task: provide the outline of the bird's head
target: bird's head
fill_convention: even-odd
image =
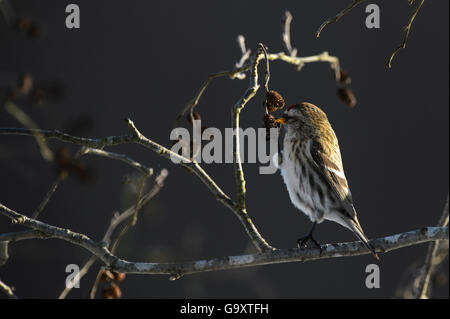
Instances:
[[[328,122],[326,114],[322,110],[316,106],[310,103],[302,102],[303,103],[290,105],[284,113],[280,118],[276,120],[277,123],[284,124],[288,126],[315,126],[319,125],[323,122]]]

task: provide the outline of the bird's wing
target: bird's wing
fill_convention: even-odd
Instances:
[[[334,147],[324,147],[320,141],[309,141],[309,151],[310,157],[308,158],[312,161],[312,165],[327,184],[343,207],[351,219],[356,219],[356,214],[348,184],[343,169],[339,148],[338,146]]]
[[[339,148],[336,142],[332,147],[326,147],[317,141],[315,142],[310,141],[309,146],[310,160],[312,165],[326,182],[336,196],[336,200],[340,201],[341,206],[340,213],[346,217],[343,221],[342,225],[352,230],[356,235],[366,246],[374,254],[377,259],[379,259],[374,247],[364,233],[358,220],[349,189],[344,173]]]

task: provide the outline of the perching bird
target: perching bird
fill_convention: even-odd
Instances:
[[[329,219],[351,230],[378,259],[377,255],[373,246],[365,235],[358,221],[347,181],[344,172],[337,138],[325,114],[321,109],[310,103],[302,103],[290,106],[277,122],[285,125],[285,134],[282,149],[274,161],[280,170],[289,193],[292,203],[312,220],[313,226],[309,234],[296,242],[302,247],[309,239],[318,245],[312,236],[316,224]]]

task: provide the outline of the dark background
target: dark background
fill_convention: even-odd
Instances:
[[[223,1],[76,1],[81,10],[81,30],[70,30],[65,27],[65,7],[70,1],[11,1],[19,16],[28,16],[41,25],[41,36],[36,40],[12,30],[0,19],[0,83],[3,89],[14,84],[20,72],[30,72],[38,83],[61,83],[64,87],[64,97],[40,106],[18,101],[19,106],[43,128],[65,129],[79,117],[86,127],[74,132],[78,135],[96,137],[129,133],[123,118],[130,117],[147,137],[168,146],[173,120],[184,105],[194,96],[209,73],[230,69],[241,56],[235,38],[242,33],[254,53],[258,42],[264,42],[272,53],[281,51],[280,20],[285,7],[293,13],[293,43],[302,57],[326,51],[340,58],[343,68],[349,72],[353,80],[351,87],[358,99],[358,106],[349,110],[336,96],[336,87],[327,63],[308,64],[301,72],[282,62],[271,63],[271,88],[278,90],[289,104],[304,101],[312,102],[325,110],[339,138],[345,168],[361,223],[368,237],[384,236],[436,224],[442,212],[448,191],[449,144],[448,1],[426,1],[414,23],[407,48],[396,55],[391,71],[384,64],[403,36],[402,31],[414,9],[404,1],[373,1],[381,7],[381,29],[365,28],[365,3],[356,8],[336,24],[329,25],[318,40],[314,34],[321,23],[347,5],[349,1],[276,1],[267,2]],[[121,286],[125,298],[296,298],[315,297],[338,298],[391,298],[407,268],[425,257],[427,245],[419,245],[382,255],[379,263],[370,255],[312,262],[283,264],[187,276],[173,283],[162,275],[129,275]],[[162,191],[144,210],[136,228],[125,237],[116,254],[129,260],[158,262],[192,260],[242,254],[255,251],[236,217],[216,200],[198,178],[138,145],[126,145],[108,149],[126,154],[156,169],[167,168],[170,174]],[[88,182],[72,176],[62,184],[40,217],[43,221],[89,235],[93,239],[100,239],[114,211],[122,210],[132,204],[123,181],[124,176],[135,173],[132,168],[120,162],[92,156],[82,159],[92,172]],[[0,270],[0,278],[16,288],[17,296],[26,298],[58,296],[64,285],[66,264],[82,264],[90,255],[84,250],[60,240],[32,240],[11,244],[11,259]],[[36,208],[56,177],[54,165],[43,160],[32,137],[0,136],[0,202],[19,212],[30,215]],[[261,233],[273,246],[281,248],[293,247],[297,238],[307,232],[311,222],[294,208],[279,174],[258,175],[258,164],[245,164],[248,212]],[[248,82],[223,78],[213,82],[201,100],[198,109],[205,124],[221,128],[230,127],[230,109],[248,86]],[[226,193],[235,196],[233,164],[203,166]],[[356,240],[352,233],[337,224],[326,222],[318,227],[316,238],[322,243]],[[263,89],[242,112],[242,127],[261,126]],[[375,262],[381,266],[381,288],[370,290],[365,287],[365,265]],[[92,270],[68,297],[86,297],[97,270]],[[21,126],[1,106],[0,127]],[[448,297],[448,281],[436,286],[434,297]],[[6,218],[0,218],[0,232],[22,229],[10,226]],[[50,147],[56,151],[64,144],[51,140]],[[443,266],[448,277],[448,262]]]

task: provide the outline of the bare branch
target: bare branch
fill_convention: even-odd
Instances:
[[[429,247],[425,261],[423,266],[421,270],[421,274],[418,285],[414,292],[414,298],[419,299],[428,299],[428,295],[430,290],[430,280],[431,276],[436,268],[438,264],[436,257],[439,250],[440,242],[432,242]],[[449,197],[447,197],[446,205],[443,213],[439,221],[438,226],[441,227],[448,226],[449,220]],[[439,260],[442,261],[442,258]],[[448,250],[447,253],[448,256]]]
[[[147,176],[153,175],[153,169],[146,166],[138,162],[123,154],[108,152],[103,150],[86,147],[81,147],[81,148],[74,157],[74,159],[78,159],[85,155],[90,154],[96,155],[119,160],[124,162],[130,165],[143,172]],[[56,191],[59,185],[68,175],[66,170],[64,170],[59,173],[57,178],[55,182],[54,182],[39,206],[33,214],[32,217],[33,219],[37,219],[40,214],[44,209],[53,195]]]
[[[155,183],[150,191],[141,198],[136,206],[130,207],[121,214],[115,213],[111,219],[110,223],[103,237],[102,242],[105,245],[109,247],[111,242],[111,238],[118,225],[131,217],[136,211],[140,211],[141,208],[150,201],[153,197],[157,195],[163,186],[164,182],[168,175],[168,171],[163,168],[155,179]],[[94,263],[98,259],[95,255],[90,258],[80,270],[78,278],[80,280],[87,274],[90,268]],[[72,287],[65,287],[65,288],[58,298],[60,299],[64,299],[72,289]],[[96,277],[97,278],[91,290],[90,296],[95,296],[95,294],[98,282],[100,271],[99,271]],[[1,241],[1,235],[0,238]]]
[[[133,130],[135,134],[122,135],[118,136],[110,136],[103,138],[85,138],[73,136],[56,130],[48,130],[17,128],[0,128],[0,135],[17,135],[34,136],[37,132],[48,139],[56,139],[65,142],[92,148],[101,149],[111,146],[134,143],[139,144],[147,148],[168,159],[172,158],[180,161],[180,165],[190,168],[207,186],[218,200],[231,209],[235,203],[224,193],[200,166],[197,162],[188,159],[175,153],[159,144],[148,139],[139,132],[132,121],[127,118],[127,122]]]
[[[267,58],[271,61],[279,60],[295,66],[299,70],[304,64],[316,62],[326,62],[330,63],[331,67],[335,72],[336,79],[339,80],[340,76],[340,69],[338,57],[330,56],[327,51],[313,56],[303,57],[297,57],[293,55],[288,55],[284,52],[281,52],[273,54],[269,54]],[[232,79],[238,78],[242,80],[246,77],[237,76],[242,73],[250,70],[255,58],[254,55],[250,62],[240,67],[233,70],[226,71],[210,74],[205,82],[204,82],[196,96],[186,105],[177,117],[175,122],[175,126],[179,126],[179,122],[188,111],[192,113],[193,109],[197,106],[201,97],[212,80],[221,77],[227,76]]]
[[[16,105],[8,100],[5,105],[6,111],[12,116],[20,123],[24,126],[31,129],[37,129],[38,125],[24,112]],[[41,155],[45,160],[50,161],[54,160],[54,155],[48,146],[44,138],[40,135],[38,131],[35,131],[35,138],[40,150]]]
[[[88,272],[91,267],[95,262],[97,259],[97,257],[95,255],[89,258],[89,259],[80,270],[76,279],[77,277],[79,282],[83,276],[84,277]],[[65,299],[72,289],[73,287],[68,286],[66,285],[65,289],[62,291],[58,298],[59,299]],[[74,279],[75,281],[73,285],[74,286],[75,286],[76,280]]]
[[[289,262],[303,262],[313,260],[363,255],[372,253],[360,242],[353,242],[323,245],[319,248],[304,248],[276,249],[260,253],[240,256],[229,256],[208,260],[174,263],[156,263],[130,262],[119,258],[111,254],[105,246],[95,242],[87,236],[31,219],[0,204],[0,213],[25,226],[45,233],[47,238],[58,238],[82,247],[88,250],[114,271],[128,273],[165,274],[178,278],[184,275],[210,271],[214,271]],[[448,240],[448,226],[444,227],[426,227],[408,232],[371,240],[377,252],[388,252],[393,250],[426,242],[441,240]],[[44,238],[39,235],[35,238]]]
[[[347,242],[349,243],[330,244],[322,245],[321,249],[317,248],[304,248],[278,249],[271,251],[260,253],[247,255],[222,257],[209,260],[175,263],[129,263],[121,261],[116,264],[115,271],[130,273],[171,274],[176,274],[179,276],[204,272],[234,269],[280,263],[295,262],[303,262],[307,261],[340,257],[345,257],[363,255],[372,253],[360,242]],[[376,239],[370,241],[375,245],[377,252],[386,252],[430,241],[448,239],[448,227],[427,227],[417,230]]]
[[[293,57],[297,56],[298,51],[297,50],[297,49],[292,47],[291,40],[291,28],[290,30],[291,23],[293,19],[292,14],[287,10],[285,10],[282,20],[282,33],[281,35],[283,44],[285,48],[285,49],[290,56]]]
[[[131,120],[127,118],[126,122],[132,130],[133,134],[114,136],[110,136],[102,138],[85,138],[73,136],[56,130],[48,130],[21,128],[0,128],[0,135],[19,135],[34,136],[37,134],[48,139],[57,139],[61,141],[83,146],[87,148],[102,150],[106,147],[128,143],[137,143],[149,149],[166,158],[180,160],[180,165],[184,166],[192,170],[208,188],[218,201],[219,201],[233,212],[243,224],[248,235],[257,248],[261,251],[273,249],[260,234],[255,226],[249,217],[245,208],[245,183],[240,156],[237,165],[236,175],[238,191],[238,202],[237,204],[228,196],[221,189],[201,167],[195,160],[191,160],[177,154],[157,143],[147,138],[139,131]],[[182,112],[179,117],[187,111],[192,109],[198,102],[205,89],[211,80],[218,77],[229,76],[232,78],[240,72],[251,71],[250,87],[247,90],[242,98],[233,106],[234,128],[239,127],[239,114],[245,105],[256,93],[259,87],[257,80],[257,68],[259,61],[263,56],[262,51],[252,58],[251,63],[230,71],[226,71],[210,75],[198,94],[194,99],[192,103],[188,104]],[[336,57],[330,56],[327,51],[317,55],[306,57],[293,57],[287,55],[283,52],[275,54],[268,54],[267,58],[271,61],[280,60],[298,67],[306,63],[321,62],[328,62],[336,73],[336,78],[338,78],[340,73],[339,61]]]
[[[199,91],[196,95],[193,100],[192,100],[184,107],[182,111],[177,117],[175,123],[175,127],[179,126],[179,122],[188,111],[192,113],[192,112],[197,105],[201,97],[210,83],[216,78],[228,76],[232,79],[237,78],[242,79],[242,76],[237,75],[248,70],[250,66],[248,64],[230,71],[226,71],[215,73],[208,75],[207,80],[204,82]]]
[[[148,175],[143,175],[143,176],[139,178],[137,191],[136,194],[136,199],[135,204],[133,207],[133,212],[131,217],[129,220],[129,222],[125,225],[116,238],[115,238],[110,246],[111,252],[114,253],[119,243],[123,236],[127,233],[130,228],[136,225],[138,216],[139,210],[142,206],[140,203],[142,199],[142,195]]]
[[[4,17],[5,20],[9,27],[13,27],[12,26],[16,18],[16,14],[13,9],[9,3],[9,0],[0,0],[0,12]]]
[[[237,37],[237,41],[242,55],[239,61],[235,64],[235,68],[241,68],[250,57],[251,51],[251,50],[246,48],[245,42],[245,38],[242,34]],[[241,72],[237,74],[236,73],[235,77],[241,80],[245,79],[246,76],[244,72]]]
[[[0,266],[2,266],[8,261],[9,257],[9,243],[6,241],[0,241]],[[1,235],[0,233],[0,237],[1,239]]]
[[[330,18],[324,22],[322,24],[316,32],[316,37],[320,37],[320,35],[322,31],[328,24],[337,22],[338,21],[347,13],[362,2],[366,0],[354,0],[351,4],[336,15],[335,16]]]
[[[269,92],[269,88],[268,84],[270,79],[270,64],[269,62],[267,50],[265,45],[260,43],[259,42],[258,47],[262,50],[266,62],[265,77],[264,88],[265,86],[266,93]]]
[[[328,52],[324,52],[316,55],[304,57],[296,57],[287,55],[283,52],[278,53],[274,54],[269,54],[268,58],[271,61],[280,60],[287,63],[295,66],[300,69],[304,64],[318,62],[328,62],[331,68],[335,73],[336,82],[340,80],[340,66],[339,59],[334,56],[330,56]]]
[[[244,172],[243,171],[240,150],[240,130],[239,119],[240,113],[248,102],[253,98],[259,88],[258,79],[258,74],[257,70],[259,62],[262,59],[264,47],[260,43],[258,50],[258,52],[252,63],[250,79],[250,85],[244,94],[232,109],[232,123],[235,134],[233,149],[235,168],[235,176],[237,191],[237,204],[235,208],[235,212],[255,246],[261,251],[271,250],[273,249],[260,234],[247,213],[245,202],[246,192]]]
[[[144,174],[149,176],[153,174],[153,169],[146,166],[142,164],[123,154],[116,153],[104,151],[104,150],[92,148],[82,148],[78,153],[81,157],[82,155],[91,154],[101,156],[118,160],[122,161],[134,167],[139,170]]]
[[[222,191],[219,187],[201,167],[196,161],[187,159],[156,143],[146,138],[136,127],[130,119],[126,121],[135,134],[130,135],[112,136],[97,139],[76,137],[54,130],[46,130],[7,128],[0,128],[0,134],[11,134],[33,136],[37,132],[47,138],[52,138],[61,140],[65,142],[101,149],[105,147],[110,146],[127,143],[136,143],[142,145],[147,148],[166,158],[173,158],[179,160],[181,165],[191,169],[209,189],[214,194],[215,198],[235,213],[240,220],[249,218],[244,216],[236,206],[233,200]],[[255,228],[253,224],[251,228]]]
[[[33,219],[37,219],[40,214],[44,209],[53,195],[56,191],[60,183],[68,176],[67,171],[61,171],[58,175],[57,179],[55,181],[52,185],[50,189],[47,193],[44,198],[41,202],[39,206],[35,211],[32,216]]]
[[[8,208],[0,203],[0,213],[11,219],[14,224],[19,224],[24,226],[41,232],[47,235],[45,238],[58,238],[82,247],[88,250],[95,255],[105,263],[112,265],[117,259],[117,257],[113,256],[106,247],[100,245],[85,235],[73,232],[71,230],[58,227],[47,224],[18,213]],[[28,233],[26,238],[30,238]],[[42,236],[38,236],[38,238],[42,238]]]
[[[0,290],[4,291],[9,298],[14,299],[18,299],[16,295],[14,294],[13,289],[0,280]]]
[[[412,24],[416,16],[420,10],[425,0],[421,0],[415,11],[411,17],[409,22],[407,26],[404,28],[405,34],[402,42],[399,47],[396,48],[390,57],[387,63],[387,67],[391,68],[391,64],[393,59],[398,52],[402,49],[406,48],[406,46],[410,30],[412,26]],[[410,6],[413,2],[414,1],[410,1]]]
[[[40,231],[31,229],[31,230],[20,231],[16,232],[6,233],[0,234],[0,243],[3,242],[15,242],[23,240],[34,239],[46,239],[50,238],[49,236],[44,233]]]

